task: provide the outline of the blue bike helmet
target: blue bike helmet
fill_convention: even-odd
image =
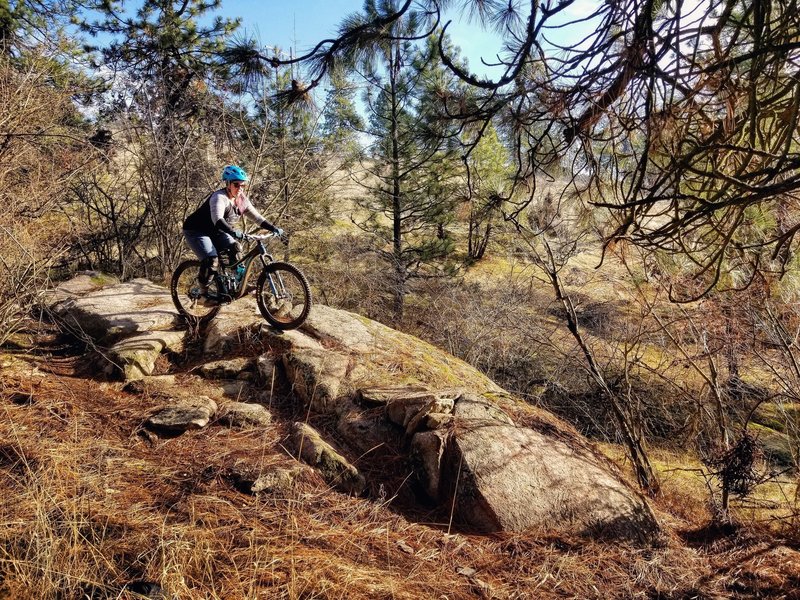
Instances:
[[[234,165],[228,165],[223,169],[222,176],[222,180],[226,182],[239,181],[245,182],[248,181],[248,177],[246,173],[243,169],[238,166]]]

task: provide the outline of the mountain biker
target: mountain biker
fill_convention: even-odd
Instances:
[[[229,263],[237,262],[242,245],[237,242],[245,237],[242,232],[232,227],[244,216],[258,224],[263,228],[280,236],[284,236],[284,231],[270,223],[258,212],[244,193],[248,177],[246,173],[241,167],[234,165],[224,166],[222,177],[225,187],[211,193],[195,211],[186,218],[183,225],[183,232],[187,244],[198,257],[201,263],[198,279],[203,296],[207,293],[208,287],[219,267],[219,255],[227,256]]]

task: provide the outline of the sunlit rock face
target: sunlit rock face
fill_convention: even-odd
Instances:
[[[225,307],[204,331],[190,331],[202,365],[192,367],[203,390],[221,400],[220,415],[240,415],[249,427],[275,427],[278,417],[270,413],[258,420],[247,407],[224,399],[259,404],[280,386],[316,424],[286,423],[295,456],[319,471],[324,480],[343,493],[362,495],[380,487],[387,455],[409,472],[419,501],[438,504],[453,521],[471,532],[542,531],[650,540],[659,529],[649,505],[581,435],[553,415],[519,401],[469,365],[428,343],[352,313],[316,304],[302,329],[280,333],[266,326],[249,298]],[[124,378],[152,380],[158,373],[158,357],[165,352],[180,352],[185,348],[184,330],[166,290],[145,280],[89,286],[85,277],[68,282],[52,296],[55,311],[67,324],[101,344],[109,344],[118,351],[103,354]],[[188,428],[205,427],[215,418],[216,406],[193,406],[191,402],[178,407],[204,412],[188,419]],[[163,394],[181,383],[164,379]]]

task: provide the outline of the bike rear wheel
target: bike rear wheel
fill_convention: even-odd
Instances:
[[[218,288],[218,281],[216,277],[209,285],[207,295],[203,297],[198,278],[201,263],[197,260],[187,260],[180,264],[173,274],[171,282],[171,294],[173,302],[179,313],[192,321],[202,324],[208,322],[215,317],[221,307],[215,299],[220,296]]]
[[[267,265],[259,277],[256,290],[258,307],[263,317],[275,328],[281,330],[288,330],[297,328],[305,321],[311,308],[312,301],[310,287],[303,273],[293,265],[283,262],[274,262]]]

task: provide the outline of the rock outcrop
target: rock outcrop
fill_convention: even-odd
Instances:
[[[102,344],[109,344],[119,339],[139,333],[172,330],[180,323],[168,290],[145,279],[135,279],[128,282],[103,286],[79,296],[80,290],[92,287],[91,278],[89,282],[84,281],[87,276],[83,275],[80,280],[83,285],[76,285],[76,281],[68,282],[64,289],[58,288],[54,296],[58,299],[53,308],[66,324],[98,341]]]
[[[264,324],[250,298],[223,309],[206,331],[202,347],[208,363],[198,369],[205,377],[223,380],[201,380],[203,393],[212,396],[213,385],[238,402],[219,406],[219,422],[238,427],[265,427],[276,420],[269,412],[259,410],[253,390],[270,399],[278,386],[304,404],[306,413],[317,417],[323,427],[300,423],[289,425],[289,444],[296,457],[317,469],[330,485],[351,494],[361,494],[382,483],[365,479],[363,473],[381,473],[381,456],[401,457],[420,495],[454,513],[453,517],[469,529],[488,532],[556,529],[562,532],[649,539],[659,530],[648,504],[582,436],[552,415],[520,402],[466,363],[418,339],[352,313],[316,304],[301,330],[279,333]],[[98,344],[112,344],[116,351],[99,354],[117,362],[119,372],[127,379],[144,378],[141,389],[146,389],[158,365],[154,357],[183,343],[180,332],[156,333],[176,327],[177,317],[165,289],[143,280],[97,288],[75,280],[54,295],[56,311],[65,322],[94,337]],[[271,481],[247,483],[248,492],[281,486]],[[217,413],[216,404],[205,416],[204,427]],[[201,426],[190,418],[188,427]]]
[[[330,444],[312,427],[305,423],[297,422],[292,425],[291,439],[298,456],[309,465],[318,469],[327,482],[334,487],[344,492],[356,495],[362,494],[366,487],[366,481],[356,468]]]

